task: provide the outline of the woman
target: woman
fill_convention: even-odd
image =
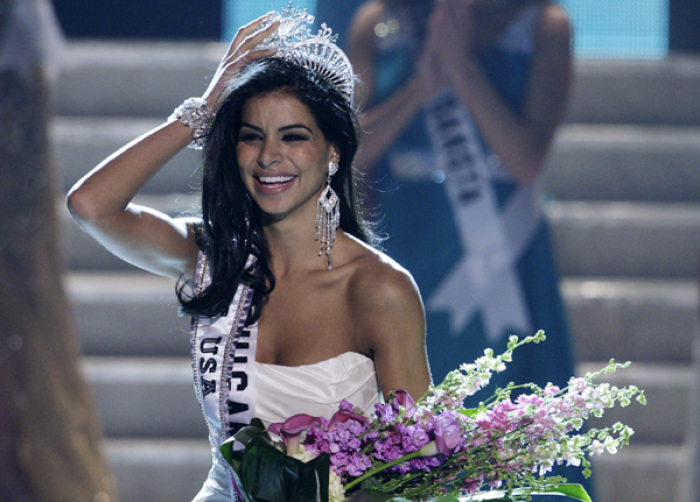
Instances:
[[[256,415],[268,425],[298,413],[331,416],[343,398],[366,410],[376,402],[379,393],[401,388],[414,395],[423,395],[430,381],[424,346],[424,316],[419,295],[410,275],[368,244],[371,239],[354,200],[352,165],[358,143],[348,87],[312,64],[302,51],[288,50],[284,39],[285,18],[271,22],[268,15],[240,28],[203,98],[187,100],[167,122],[113,154],[73,187],[68,196],[69,208],[82,227],[115,254],[146,270],[192,284],[192,295],[178,290],[184,311],[193,314],[192,350],[196,392],[209,427],[214,464],[196,501],[235,501],[235,489],[217,447]],[[206,141],[202,200],[203,220],[173,218],[130,201],[164,163],[194,139],[197,144]],[[344,56],[325,36],[310,41]],[[339,70],[346,77],[352,77],[350,66]]]
[[[543,328],[549,337],[544,347],[526,347],[498,382],[523,381],[564,383],[574,369],[566,323],[547,229],[538,204],[537,181],[554,134],[563,119],[568,93],[571,64],[569,20],[561,7],[547,0],[370,0],[357,11],[351,30],[349,56],[366,85],[364,96],[367,107],[362,124],[366,132],[359,167],[366,165],[374,177],[391,255],[410,270],[427,300],[430,362],[437,380],[462,362],[475,359],[488,346],[500,352],[512,332],[523,337]]]

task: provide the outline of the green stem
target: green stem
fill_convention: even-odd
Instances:
[[[384,470],[399,464],[403,462],[422,456],[420,451],[415,451],[395,460],[381,465],[365,473],[361,476],[353,480],[344,486],[344,489],[347,491],[351,489],[363,481],[367,479]]]

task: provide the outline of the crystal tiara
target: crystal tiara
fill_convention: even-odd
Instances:
[[[293,8],[290,3],[289,7],[273,13],[270,17],[263,21],[262,30],[277,20],[280,24],[278,30],[259,44],[259,48],[278,47],[277,56],[299,64],[303,67],[313,71],[319,74],[346,98],[348,102],[352,103],[354,84],[354,78],[351,64],[345,53],[336,44],[337,36],[324,22],[317,34],[312,34],[308,26],[314,23],[315,17],[307,13],[306,9]]]

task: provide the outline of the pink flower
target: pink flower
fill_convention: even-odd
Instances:
[[[559,387],[550,383],[549,382],[544,390],[544,395],[548,397],[553,397],[559,394],[561,391]]]
[[[304,414],[299,414],[291,417],[282,423],[275,423],[270,425],[267,430],[272,433],[279,435],[282,439],[289,453],[297,453],[301,437],[301,434],[313,427],[318,427],[323,424],[321,417],[315,417]]]

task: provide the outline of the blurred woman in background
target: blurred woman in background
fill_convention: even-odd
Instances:
[[[571,27],[566,12],[554,2],[539,0],[369,0],[357,12],[352,23],[348,53],[364,85],[365,114],[360,118],[365,134],[357,165],[366,166],[383,219],[387,250],[413,273],[426,300],[428,315],[428,350],[434,377],[438,382],[446,372],[482,354],[485,347],[502,350],[511,333],[526,337],[543,328],[549,337],[543,347],[527,347],[499,381],[565,382],[575,369],[549,235],[539,204],[538,181],[554,135],[564,116],[571,70]]]

